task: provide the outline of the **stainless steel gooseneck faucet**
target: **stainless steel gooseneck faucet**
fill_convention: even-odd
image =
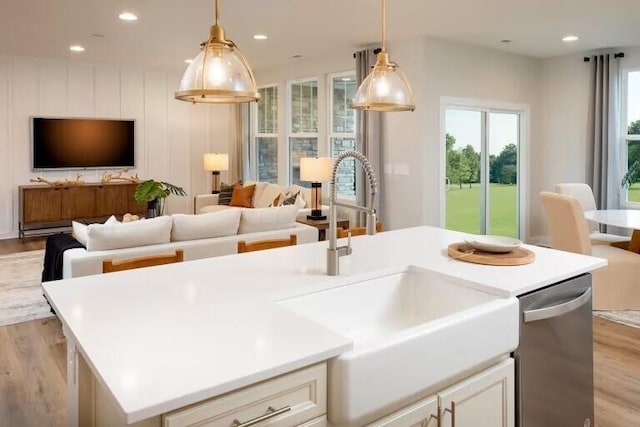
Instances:
[[[377,182],[371,165],[367,158],[361,153],[357,151],[347,151],[338,156],[334,164],[330,184],[329,223],[329,247],[327,250],[327,274],[331,276],[335,276],[339,274],[339,258],[343,256],[350,255],[352,251],[350,243],[350,237],[347,246],[337,247],[337,218],[336,207],[338,206],[365,212],[366,214],[366,232],[370,235],[374,235],[376,231],[376,212],[374,208],[375,197],[377,193]],[[360,162],[367,178],[370,192],[369,206],[365,207],[337,202],[336,197],[336,177],[338,168],[341,162],[347,158],[354,158]]]

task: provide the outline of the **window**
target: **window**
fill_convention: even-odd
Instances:
[[[257,104],[257,132],[255,138],[256,164],[257,172],[257,180],[266,182],[277,183],[278,179],[278,155],[277,151],[278,141],[278,86],[270,86],[258,89],[258,91],[261,97]]]
[[[622,96],[623,103],[622,104],[623,124],[622,135],[623,171],[629,185],[627,188],[626,201],[629,204],[640,204],[640,70],[634,70],[625,72],[622,87],[623,91]]]
[[[289,141],[289,151],[290,183],[310,187],[310,183],[300,181],[300,158],[305,157],[317,157],[318,151],[318,84],[317,79],[301,80],[289,82],[289,92],[290,96],[289,103],[290,116]]]
[[[355,74],[351,72],[331,75],[329,88],[330,106],[330,143],[331,155],[335,158],[343,152],[356,149],[356,110],[350,109],[348,106],[357,91]],[[354,198],[356,182],[356,167],[354,159],[349,158],[344,160],[339,167],[336,180],[337,192],[339,197]]]

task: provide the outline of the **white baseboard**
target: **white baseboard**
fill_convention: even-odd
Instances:
[[[20,237],[19,236],[17,230],[16,232],[0,234],[0,240],[12,239]]]

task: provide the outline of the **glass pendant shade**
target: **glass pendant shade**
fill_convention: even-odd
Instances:
[[[216,24],[211,27],[210,36],[207,42],[201,44],[201,50],[189,65],[184,73],[178,90],[175,94],[175,99],[197,103],[238,103],[256,101],[260,98],[253,74],[244,56],[238,47],[230,40],[225,39],[224,31],[219,22],[218,9],[216,0]]]
[[[358,110],[367,110],[387,112],[402,111],[413,111],[415,107],[412,90],[407,78],[396,63],[390,61],[386,48],[386,0],[381,0],[382,12],[382,49],[377,55],[376,62],[368,76],[361,83],[349,107]]]
[[[380,52],[376,63],[372,68],[372,70],[359,87],[350,106],[351,108],[363,110],[384,111],[412,111],[416,108],[413,99],[413,93],[409,83],[405,75],[396,64],[388,61],[388,55],[384,52]]]

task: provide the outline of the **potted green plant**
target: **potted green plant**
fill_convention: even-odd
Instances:
[[[150,218],[163,215],[164,209],[164,199],[171,195],[182,196],[186,196],[187,194],[183,188],[174,185],[166,182],[151,179],[140,182],[137,186],[134,195],[136,202],[140,204],[147,203],[147,218]]]

